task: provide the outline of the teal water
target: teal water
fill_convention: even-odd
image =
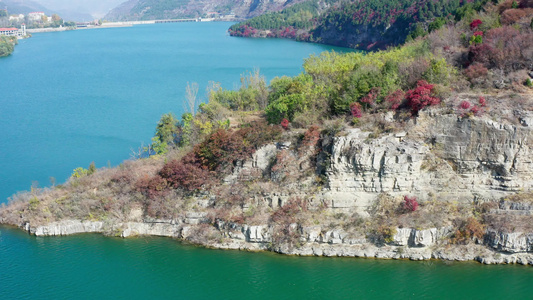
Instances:
[[[522,266],[486,266],[474,262],[446,263],[434,261],[422,262],[345,258],[293,257],[266,253],[254,253],[206,249],[182,244],[169,238],[139,238],[125,239],[105,237],[92,234],[64,237],[33,237],[15,229],[0,227],[0,299],[228,299],[530,299],[533,292],[533,268]]]
[[[75,167],[88,165],[93,160],[97,166],[115,165],[128,158],[130,149],[149,141],[160,115],[169,111],[181,114],[186,81],[199,82],[202,91],[209,80],[221,82],[224,87],[232,88],[239,83],[240,74],[257,66],[268,79],[281,75],[294,75],[300,72],[303,58],[331,47],[278,40],[244,39],[226,36],[224,23],[183,23],[140,26],[123,28],[40,34],[19,43],[13,56],[0,60],[0,77],[3,87],[0,98],[0,203],[16,191],[29,189],[33,180],[46,187],[50,175],[63,182]],[[474,263],[417,262],[343,258],[290,257],[268,253],[211,250],[182,244],[172,239],[160,238],[120,239],[87,234],[67,237],[38,238],[11,227],[0,227],[0,299],[137,299],[141,298],[218,299],[365,299],[373,298],[430,299],[528,299],[533,293],[533,268],[521,266],[486,266]]]

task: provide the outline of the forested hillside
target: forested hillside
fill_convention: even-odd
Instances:
[[[468,2],[457,0],[409,0],[405,1],[391,0],[356,1],[311,0],[276,13],[267,14],[232,26],[229,31],[231,35],[250,37],[282,37],[341,46],[370,50],[382,49],[390,45],[397,45],[416,37],[433,31],[448,23],[453,23],[480,10],[489,0],[475,0]]]
[[[309,36],[309,30],[313,29],[316,25],[316,18],[334,3],[336,0],[309,0],[304,2],[294,5],[279,12],[268,13],[231,26],[229,30],[231,35],[249,37],[253,36],[270,37],[280,37],[297,39],[302,40],[306,40]]]

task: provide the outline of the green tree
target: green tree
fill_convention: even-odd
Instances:
[[[88,171],[88,170],[81,167],[77,167],[79,168],[74,169],[72,174],[71,177],[71,178],[75,178],[75,179],[83,177],[87,175]]]
[[[96,168],[94,161],[92,162],[91,162],[87,171],[87,175],[90,175],[95,173],[97,169]]]
[[[165,143],[168,145],[175,145],[178,136],[179,130],[177,125],[178,121],[173,113],[166,113],[168,114],[163,114],[161,118],[156,127],[155,137],[157,137],[161,143]]]

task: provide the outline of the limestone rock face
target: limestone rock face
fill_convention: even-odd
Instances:
[[[408,246],[412,237],[413,229],[409,228],[398,228],[396,229],[396,233],[392,238],[392,244],[399,246]]]
[[[495,200],[518,191],[529,191],[533,189],[533,143],[532,136],[533,128],[525,126],[505,124],[482,118],[461,118],[453,114],[440,114],[430,110],[421,112],[409,134],[390,134],[375,138],[369,137],[369,133],[356,128],[347,130],[347,134],[333,139],[330,156],[330,165],[326,172],[329,181],[329,191],[325,192],[324,196],[331,208],[353,209],[363,215],[380,193],[387,193],[393,196],[414,195],[420,200],[458,201],[468,203],[474,200]]]
[[[247,226],[246,224],[243,228],[243,232],[246,240],[248,242],[257,243],[261,243],[270,242],[271,240],[271,236],[269,228],[267,225],[251,226]]]
[[[491,247],[499,251],[507,252],[512,253],[529,252],[533,252],[533,233],[526,234],[521,232],[505,233],[500,232],[493,230],[489,230],[486,239],[486,244]]]
[[[181,227],[176,224],[166,223],[146,223],[129,222],[122,224],[120,224],[120,228],[122,228],[122,232],[121,236],[124,237],[143,235],[163,236],[170,237],[179,237],[181,232]]]
[[[50,223],[44,226],[39,226],[36,228],[27,227],[31,232],[37,236],[49,236],[66,235],[70,235],[80,233],[86,233],[103,232],[103,222],[99,221],[84,221],[84,222],[77,220],[62,220],[64,221]]]
[[[397,246],[407,246],[412,248],[419,247],[429,247],[435,245],[442,239],[447,238],[451,235],[452,231],[451,227],[444,227],[442,228],[433,228],[421,230],[410,228],[397,228],[396,233],[392,238],[391,244]]]

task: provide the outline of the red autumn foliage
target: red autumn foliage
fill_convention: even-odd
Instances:
[[[479,116],[483,113],[484,109],[482,108],[485,104],[485,101],[483,97],[480,97],[480,106],[476,105],[472,105],[470,102],[465,100],[460,103],[458,107],[458,114],[462,117],[467,117],[472,115]]]
[[[362,116],[362,112],[361,105],[358,103],[355,102],[350,105],[350,110],[353,117],[357,118],[361,118]]]
[[[369,105],[367,106],[372,106],[377,98],[379,94],[380,88],[376,87],[373,87],[367,95],[361,98],[361,102],[367,104]]]
[[[285,118],[281,121],[280,125],[281,125],[283,129],[288,130],[289,128],[289,120]]]
[[[474,20],[470,23],[470,27],[472,31],[473,30],[477,28],[477,27],[483,23],[480,19],[476,19]]]
[[[482,96],[480,96],[479,99],[479,103],[481,107],[485,107],[486,105],[486,99]]]
[[[470,108],[471,106],[470,102],[469,102],[465,100],[460,103],[460,108],[465,110]]]
[[[481,111],[479,107],[475,105],[471,108],[470,112],[471,111],[474,115],[478,116],[479,115]]]
[[[416,197],[410,197],[406,195],[405,197],[404,195],[404,201],[402,202],[402,206],[403,210],[409,212],[413,212],[417,210],[419,205],[418,201],[417,201]]]
[[[430,84],[424,80],[419,80],[417,83],[417,88],[407,91],[406,96],[408,106],[410,107],[413,115],[415,115],[422,109],[427,106],[435,105],[440,103],[440,100],[432,95],[433,93],[434,85]]]
[[[472,34],[475,36],[483,36],[483,32],[481,31],[477,31]]]
[[[386,96],[385,100],[391,105],[391,109],[396,110],[400,106],[402,101],[405,97],[405,92],[404,92],[400,89],[399,89],[395,91]]]

